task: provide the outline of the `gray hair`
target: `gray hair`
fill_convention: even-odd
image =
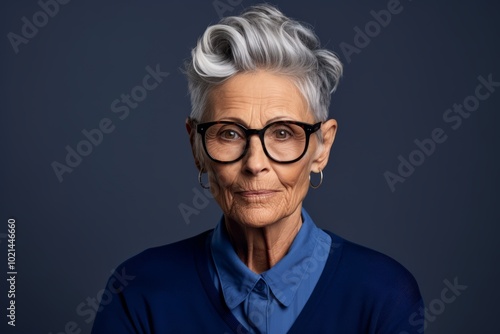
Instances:
[[[306,100],[316,121],[323,121],[327,120],[331,94],[335,91],[342,73],[342,64],[333,52],[320,48],[319,40],[311,28],[287,17],[276,8],[268,4],[264,4],[250,7],[239,16],[232,16],[221,19],[219,23],[208,27],[191,53],[192,58],[185,65],[192,105],[191,118],[200,121],[208,106],[209,95],[213,88],[238,73],[255,71],[260,69],[290,76]]]

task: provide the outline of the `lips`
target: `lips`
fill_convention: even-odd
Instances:
[[[245,197],[258,197],[269,196],[274,194],[278,191],[274,190],[262,189],[264,190],[248,190],[235,192],[238,194]]]

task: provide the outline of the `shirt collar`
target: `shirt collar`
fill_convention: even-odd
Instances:
[[[306,266],[309,258],[313,256],[316,247],[319,247],[318,242],[323,242],[324,234],[315,225],[306,211],[302,209],[303,223],[288,252],[280,261],[267,271],[260,275],[253,272],[239,259],[231,243],[222,218],[214,230],[211,242],[211,250],[226,304],[231,310],[245,300],[256,284],[261,278],[267,283],[275,298],[284,306],[289,306],[293,300],[299,288],[309,277]]]

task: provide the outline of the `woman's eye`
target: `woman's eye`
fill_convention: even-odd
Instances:
[[[228,140],[238,139],[239,137],[238,133],[236,131],[230,130],[223,130],[225,131],[221,132],[220,137],[224,139],[230,139]]]
[[[292,134],[288,131],[284,129],[276,129],[274,133],[276,139],[288,139],[291,135]]]

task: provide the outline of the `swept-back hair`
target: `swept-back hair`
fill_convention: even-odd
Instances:
[[[221,19],[219,23],[208,27],[191,53],[192,58],[185,63],[185,70],[187,75],[192,108],[190,118],[201,121],[208,108],[208,97],[213,88],[238,73],[265,70],[291,77],[306,100],[316,122],[327,120],[331,94],[335,91],[342,73],[342,65],[336,55],[330,51],[320,48],[319,40],[311,28],[287,17],[276,8],[268,4],[263,4],[250,7],[239,16],[232,16]]]

